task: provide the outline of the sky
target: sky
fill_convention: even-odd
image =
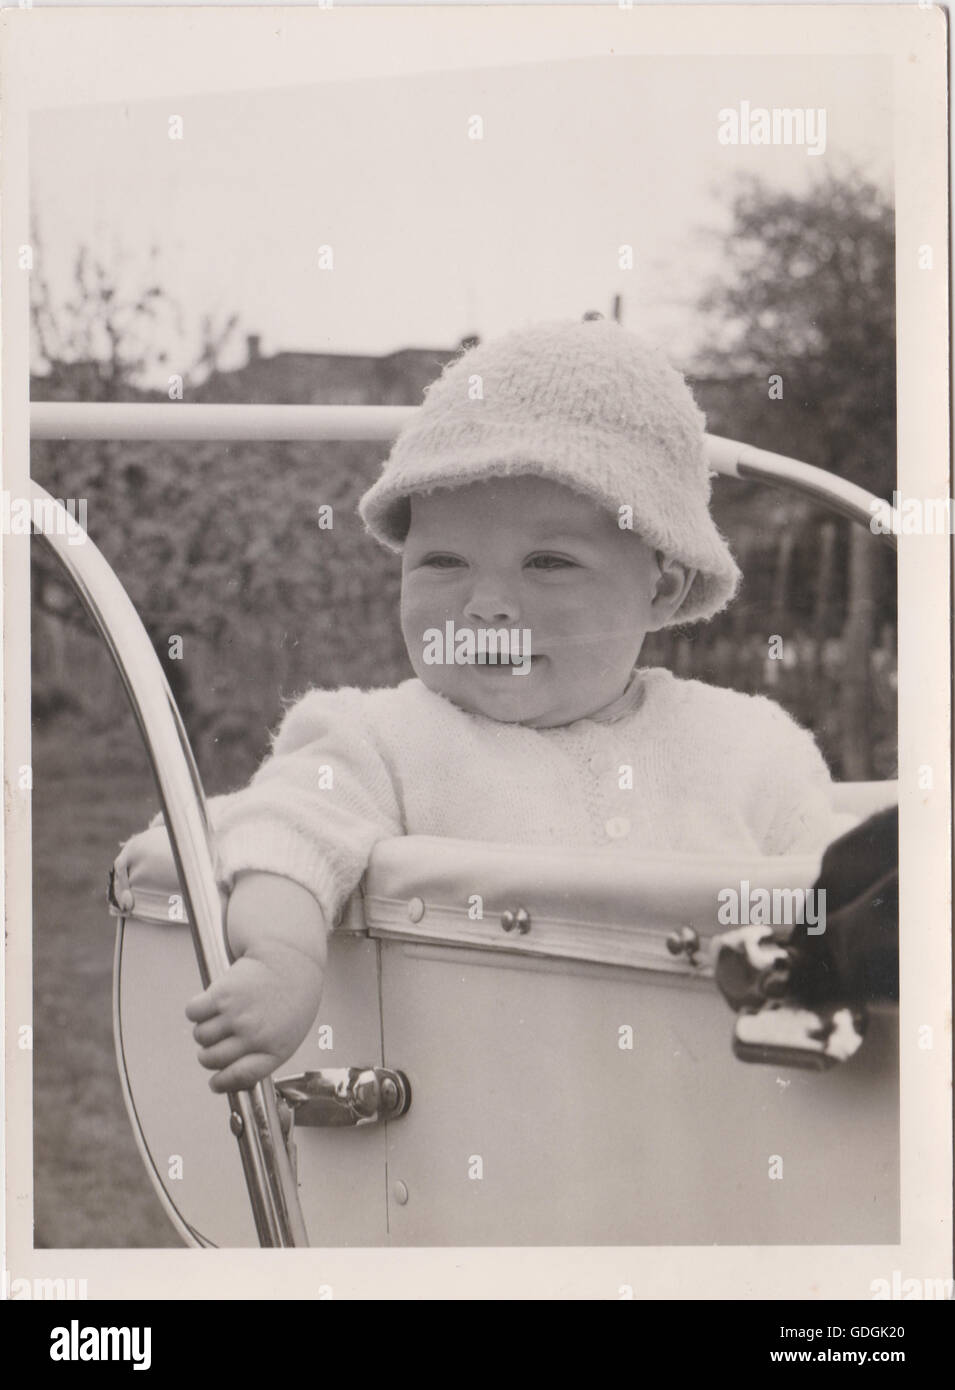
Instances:
[[[676,361],[688,361],[700,340],[700,321],[694,306],[707,281],[721,272],[719,242],[737,175],[747,171],[797,193],[848,162],[892,192],[892,116],[888,64],[878,56],[649,56],[612,54],[282,84],[292,65],[264,66],[257,90],[172,92],[168,97],[95,101],[95,87],[76,105],[49,104],[30,115],[30,187],[44,264],[56,301],[69,297],[71,260],[81,241],[99,252],[131,295],[146,283],[149,246],[157,245],[159,281],[182,308],[181,330],[171,321],[157,328],[155,344],[170,355],[151,385],[194,362],[200,314],[239,315],[239,329],[223,366],[245,361],[245,333],[259,333],[265,354],[285,350],[385,353],[406,346],[453,347],[467,332],[489,337],[535,319],[609,311],[614,294],[622,294],[624,323],[665,344]],[[827,109],[827,150],[817,157],[800,147],[720,145],[718,112],[746,101],[753,106]],[[618,267],[619,246],[633,246],[633,270]],[[479,115],[484,138],[468,139],[469,120]],[[320,268],[320,247],[332,246],[333,269]],[[183,139],[169,139],[171,116],[181,117]]]

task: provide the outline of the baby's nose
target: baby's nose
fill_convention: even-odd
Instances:
[[[470,621],[484,624],[507,625],[516,623],[519,618],[519,605],[515,597],[508,591],[499,585],[482,584],[474,589],[464,608],[464,616]]]

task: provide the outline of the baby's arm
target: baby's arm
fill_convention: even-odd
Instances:
[[[216,1073],[209,1083],[213,1091],[245,1090],[274,1071],[294,1053],[308,1033],[320,1004],[326,959],[326,929],[321,908],[310,892],[290,879],[271,873],[253,872],[238,875],[228,905],[226,929],[235,961],[225,975],[188,1003],[185,1016],[196,1025],[192,1033],[200,1045],[199,1062]]]
[[[362,717],[360,692],[311,692],[287,712],[270,754],[246,789],[208,802],[216,837],[221,886],[230,893],[226,927],[235,962],[220,981],[189,1002],[187,1017],[194,1023],[200,1063],[216,1073],[210,1083],[213,1090],[246,1089],[285,1062],[306,1038],[319,1007],[326,960],[326,936],[365,869],[373,845],[381,838],[404,832],[391,775]]]

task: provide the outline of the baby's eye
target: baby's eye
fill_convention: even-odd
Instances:
[[[540,553],[529,557],[526,563],[528,567],[535,569],[546,571],[575,567],[575,562],[564,556],[548,553]]]
[[[465,563],[458,557],[453,555],[442,553],[437,553],[425,557],[421,564],[425,567],[430,567],[438,569],[448,569],[457,567]]]

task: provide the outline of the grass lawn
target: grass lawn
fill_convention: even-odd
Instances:
[[[144,826],[159,803],[131,716],[109,736],[85,737],[75,718],[62,714],[49,729],[34,729],[33,763],[34,953],[34,1110],[35,1247],[49,1248],[100,1247],[181,1247],[181,1242],[157,1200],[135,1146],[122,1098],[112,1040],[111,981],[116,924],[106,910],[107,874],[122,840]]]

